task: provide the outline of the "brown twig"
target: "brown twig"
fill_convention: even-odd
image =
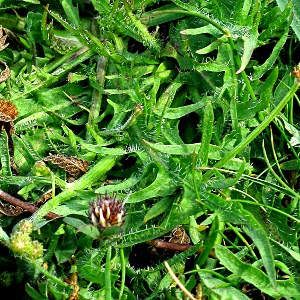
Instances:
[[[176,251],[184,251],[194,247],[193,245],[183,244],[173,243],[158,239],[154,239],[156,240],[152,240],[145,242],[148,244],[153,246],[157,248],[166,249]],[[209,254],[210,257],[215,257],[215,253],[214,250],[211,250]],[[197,251],[197,253],[201,253],[203,249],[203,247],[200,247]]]
[[[21,207],[23,210],[28,211],[32,213],[36,212],[39,209],[33,205],[22,201],[7,193],[0,189],[0,198],[11,204],[15,206]],[[60,217],[59,215],[51,212],[50,212],[44,216],[48,219],[54,219]]]

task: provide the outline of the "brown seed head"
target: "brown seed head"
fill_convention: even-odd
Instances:
[[[300,81],[300,63],[295,67],[294,67],[293,71],[290,72],[296,77],[296,78],[299,83]]]
[[[5,122],[10,122],[16,119],[18,114],[16,106],[12,103],[11,102],[0,99],[0,121]]]

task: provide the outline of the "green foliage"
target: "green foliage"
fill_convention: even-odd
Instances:
[[[21,294],[12,295],[17,299],[129,299],[186,299],[185,292],[177,286],[163,264],[165,259],[187,290],[200,299],[253,299],[259,295],[266,299],[299,299],[300,251],[298,243],[299,217],[299,132],[300,128],[298,91],[300,66],[291,73],[298,61],[299,23],[300,9],[296,1],[192,1],[116,0],[86,1],[68,0],[47,2],[0,0],[0,24],[4,29],[0,39],[0,60],[10,67],[10,79],[0,83],[0,97],[14,104],[18,111],[17,119],[6,120],[11,115],[0,106],[0,199],[0,239],[3,252],[0,256],[0,286],[10,291],[15,283],[21,286]],[[124,226],[107,228],[91,226],[88,204],[102,194],[112,198],[114,193],[124,204],[126,211]],[[20,215],[5,203],[8,198],[6,192],[32,206],[30,219],[35,230],[20,241],[18,229],[29,212]],[[120,225],[120,215],[108,206],[105,215],[103,206],[98,209],[99,220],[115,217]],[[185,235],[175,236],[179,231],[189,235],[191,247],[180,245],[185,251],[174,250],[184,239]],[[51,159],[59,156],[67,160],[58,163]],[[77,166],[84,161],[90,165],[87,169]],[[77,167],[78,176],[69,170]],[[52,220],[51,212],[60,216]],[[36,246],[30,253],[28,245]]]

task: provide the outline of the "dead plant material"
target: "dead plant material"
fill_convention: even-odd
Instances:
[[[174,251],[185,251],[193,247],[192,245],[182,244],[175,243],[169,242],[159,239],[154,239],[156,240],[152,240],[146,241],[146,243],[155,247],[156,248],[157,248]],[[210,257],[215,257],[215,251],[213,250],[211,250],[209,254]],[[199,247],[197,253],[201,253],[203,251],[203,247]]]
[[[174,228],[171,233],[171,238],[170,236],[169,242],[173,243],[182,244],[188,244],[190,243],[190,239],[186,232],[182,226],[178,226]]]
[[[7,47],[8,46],[8,42],[6,45],[5,43],[8,36],[6,33],[5,28],[4,30],[1,24],[0,27],[0,51],[1,51]]]
[[[18,114],[18,112],[16,106],[12,103],[11,102],[0,99],[0,131],[5,131],[7,135],[10,160],[11,169],[14,174],[18,174],[17,166],[16,165],[14,161],[14,146],[12,136],[14,133],[14,125],[13,121],[17,118]]]
[[[0,78],[0,83],[6,81],[10,76],[10,70],[6,63],[2,61],[0,61],[0,71],[1,69]]]
[[[34,206],[39,207],[45,203],[52,198],[52,189],[49,190],[42,195],[39,199],[32,203]]]
[[[10,122],[14,121],[17,117],[18,113],[16,106],[12,103],[11,102],[0,99],[0,122]]]
[[[49,161],[53,164],[63,169],[70,175],[76,179],[80,177],[83,174],[87,172],[88,167],[89,163],[86,161],[81,159],[74,156],[58,155],[60,154],[56,155],[52,155],[46,157],[42,160],[47,162]]]
[[[68,283],[68,284],[73,286],[74,289],[72,293],[68,299],[69,300],[79,300],[79,296],[78,294],[80,289],[77,283],[77,273],[72,273],[70,279],[66,278],[65,277],[64,282]]]
[[[10,74],[10,70],[5,62],[1,61],[0,62],[0,71],[1,69],[0,76],[0,83],[5,81],[9,78]],[[4,50],[8,45],[8,43],[6,43],[7,35],[4,33],[6,33],[2,26],[0,24],[0,51]]]
[[[25,210],[20,207],[9,204],[5,204],[1,202],[0,203],[0,217],[4,215],[7,216],[11,217],[15,217],[18,216],[24,212],[24,211]]]
[[[20,200],[9,194],[0,189],[0,198],[9,203],[15,207],[15,209],[21,209],[24,211],[29,211],[27,212],[35,213],[38,209],[37,207],[33,205]],[[60,217],[60,216],[54,213],[50,212],[45,216],[48,219],[52,219]]]

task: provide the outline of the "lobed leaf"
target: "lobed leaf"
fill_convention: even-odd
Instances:
[[[257,268],[251,265],[249,265],[241,261],[230,251],[226,248],[218,244],[215,248],[217,257],[219,258],[221,263],[228,269],[236,275],[240,277],[244,280],[252,284],[256,287],[261,291],[275,298],[279,298],[284,296],[291,297],[298,294],[299,292],[294,283],[294,279],[292,277],[289,279],[280,281],[276,281],[276,289],[271,282],[267,275]]]

